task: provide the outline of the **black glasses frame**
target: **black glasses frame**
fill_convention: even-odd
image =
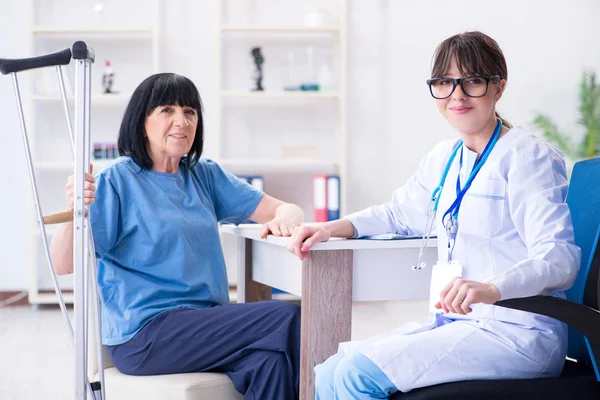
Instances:
[[[502,77],[498,75],[492,76],[469,76],[462,78],[433,78],[426,81],[429,87],[431,95],[436,99],[445,99],[451,96],[455,90],[458,85],[460,85],[463,92],[467,97],[477,98],[485,96],[487,93],[489,85],[489,82],[497,83],[501,81]],[[465,90],[463,85],[463,81],[474,78],[479,78],[485,80],[486,83],[486,87],[485,91],[482,95],[476,96],[469,95]],[[433,84],[442,80],[447,80],[452,81],[453,86],[452,89],[448,95],[444,97],[435,97],[433,90]]]

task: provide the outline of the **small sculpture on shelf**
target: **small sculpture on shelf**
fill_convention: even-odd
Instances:
[[[102,78],[102,85],[104,89],[104,93],[114,93],[116,92],[112,91],[112,87],[114,80],[114,72],[111,66],[111,65],[110,61],[106,61],[105,68]]]
[[[263,77],[262,72],[262,66],[265,61],[261,51],[260,47],[253,47],[251,53],[252,57],[253,57],[256,68],[255,73],[253,77],[256,85],[257,86],[251,90],[255,91],[264,91],[264,87],[262,85],[262,81]]]

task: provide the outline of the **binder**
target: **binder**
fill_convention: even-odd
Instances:
[[[255,175],[257,176],[242,175],[238,175],[237,178],[251,185],[257,189],[264,192],[264,180],[263,176]]]
[[[263,176],[236,175],[238,176],[235,176],[240,180],[251,185],[257,189],[264,192],[264,180]],[[253,224],[256,222],[249,220],[247,220],[242,222],[244,224]],[[222,222],[225,224],[230,224],[227,222]]]
[[[261,191],[264,192],[264,178],[261,176],[251,176],[253,177],[249,177],[248,181],[252,186]]]
[[[263,176],[245,176],[247,183],[248,183],[256,189],[262,192],[264,192],[264,180]],[[250,220],[246,220],[243,224],[255,224],[256,222]]]
[[[326,222],[328,217],[327,208],[327,175],[315,175],[313,178],[313,202],[314,218],[314,222]]]
[[[242,181],[246,183],[250,183],[249,181],[249,177],[244,175],[237,175],[236,177]]]
[[[340,180],[339,176],[335,175],[331,175],[327,177],[327,220],[329,221],[336,220],[340,218]]]

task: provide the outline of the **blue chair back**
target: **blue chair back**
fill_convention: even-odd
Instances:
[[[568,299],[574,302],[584,304],[584,295],[586,299],[595,298],[595,304],[585,304],[598,310],[598,293],[597,282],[586,285],[590,277],[598,277],[598,271],[591,271],[592,261],[600,232],[600,157],[577,162],[574,166],[567,194],[566,201],[569,206],[574,226],[575,242],[581,249],[581,261],[580,270],[573,286],[566,293]],[[583,361],[591,361],[587,343],[585,337],[569,326],[568,357]]]

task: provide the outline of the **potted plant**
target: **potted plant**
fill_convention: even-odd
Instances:
[[[582,77],[579,87],[579,118],[578,123],[584,127],[584,135],[579,143],[575,143],[570,135],[560,132],[558,128],[551,118],[539,112],[533,121],[533,125],[541,131],[544,138],[561,150],[567,160],[573,163],[583,159],[595,157],[600,155],[600,88],[596,80],[596,74],[592,71],[584,71]]]

